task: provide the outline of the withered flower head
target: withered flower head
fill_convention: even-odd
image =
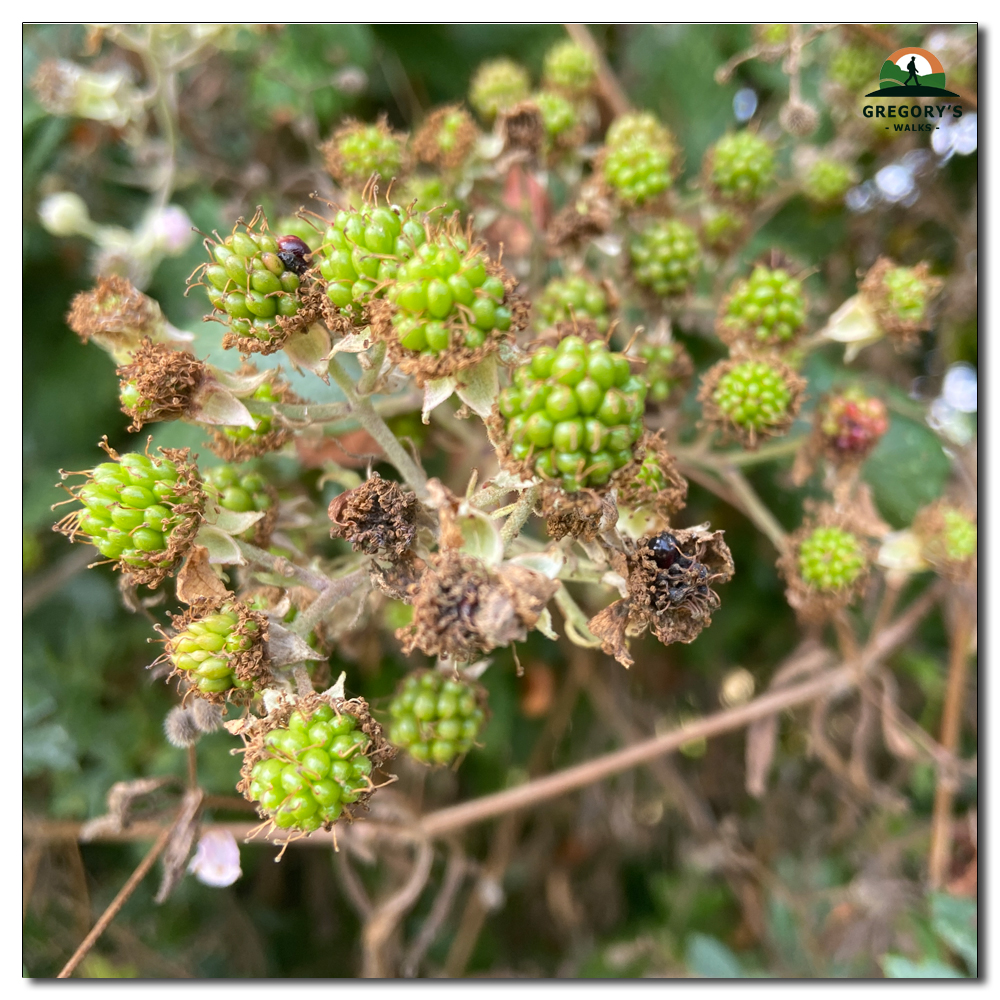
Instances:
[[[127,360],[131,351],[137,349],[145,338],[155,341],[161,341],[167,338],[168,325],[158,304],[133,286],[127,279],[116,275],[99,278],[96,288],[75,295],[66,319],[68,325],[86,345],[92,338],[122,361]]]
[[[331,536],[347,539],[356,551],[393,560],[399,559],[410,549],[421,517],[422,507],[414,493],[403,490],[396,482],[383,479],[374,471],[365,483],[334,498],[329,505],[328,514],[332,523]]]
[[[626,543],[625,553],[616,555],[612,562],[627,581],[629,595],[606,608],[588,622],[588,627],[602,642],[602,649],[628,668],[633,661],[626,644],[626,637],[639,635],[648,628],[664,644],[693,642],[704,628],[711,624],[711,615],[722,604],[712,586],[727,582],[735,572],[732,558],[721,531],[709,531],[706,525],[688,529],[674,529]]]
[[[859,287],[860,294],[874,313],[880,328],[900,346],[917,341],[919,332],[931,328],[931,303],[944,284],[941,279],[931,276],[929,264],[924,261],[912,268],[900,266],[885,256],[879,258],[868,272]]]
[[[533,160],[537,158],[544,147],[547,135],[542,111],[534,101],[526,100],[498,112],[497,127],[503,142],[503,155]]]
[[[133,420],[128,432],[139,432],[144,424],[182,418],[188,413],[194,396],[206,377],[206,366],[189,352],[173,350],[144,338],[141,345],[134,353],[130,363],[119,366],[116,371],[120,381],[122,409]]]
[[[454,170],[464,163],[476,142],[479,132],[471,116],[462,106],[457,104],[439,108],[429,116],[412,139],[411,148],[416,158],[420,161],[444,170]]]
[[[611,199],[600,183],[592,183],[582,188],[577,198],[558,212],[547,227],[547,242],[550,255],[556,256],[569,252],[578,252],[589,240],[608,233],[617,214]]]

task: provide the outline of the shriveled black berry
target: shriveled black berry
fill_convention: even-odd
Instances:
[[[277,243],[279,248],[278,257],[288,270],[298,275],[303,274],[310,267],[308,257],[311,251],[308,245],[299,237],[292,235],[277,236]]]
[[[683,570],[689,568],[692,564],[692,560],[684,555],[679,548],[676,538],[667,531],[650,540],[648,547],[653,559],[661,569],[666,570],[677,563]]]

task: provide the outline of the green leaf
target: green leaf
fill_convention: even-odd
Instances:
[[[34,777],[47,770],[56,771],[75,771],[80,768],[76,756],[77,749],[74,742],[62,725],[55,723],[48,723],[24,731],[22,745],[22,769],[24,777]]]
[[[741,978],[745,976],[739,961],[733,952],[716,938],[703,934],[695,933],[688,936],[685,952],[685,962],[691,972],[704,978]]]
[[[909,978],[922,979],[945,978],[966,978],[950,966],[934,960],[925,960],[917,964],[904,956],[892,954],[886,954],[881,961],[883,972],[887,978]]]
[[[977,975],[978,957],[977,904],[975,900],[956,897],[947,894],[939,893],[931,896],[932,925],[935,932],[949,947],[966,961],[973,976]]]

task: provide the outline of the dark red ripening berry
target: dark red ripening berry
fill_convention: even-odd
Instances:
[[[311,252],[309,246],[299,237],[292,235],[277,236],[277,242],[279,249],[278,256],[287,269],[299,275],[305,272],[309,266],[308,258]]]

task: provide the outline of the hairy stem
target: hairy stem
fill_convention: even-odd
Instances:
[[[501,537],[505,547],[509,547],[524,526],[533,511],[538,498],[539,487],[530,487],[523,492],[501,529]]]
[[[363,567],[344,576],[332,579],[313,602],[299,614],[289,627],[289,631],[303,637],[307,636],[340,601],[351,594],[370,578],[367,568]]]

